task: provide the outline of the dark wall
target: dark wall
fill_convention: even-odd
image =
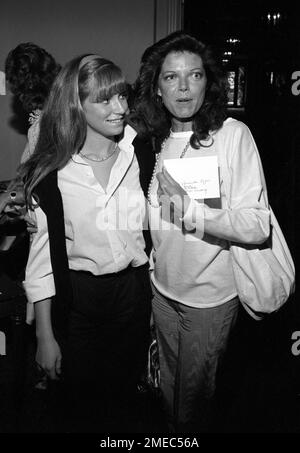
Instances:
[[[3,2],[0,15],[0,71],[4,71],[4,63],[8,52],[22,42],[31,41],[44,48],[54,56],[59,63],[64,64],[70,59],[83,53],[98,53],[112,59],[121,66],[129,81],[133,81],[137,75],[139,60],[145,48],[153,42],[154,26],[154,0],[87,0],[83,2],[75,2],[71,0],[28,0],[23,2],[9,1]],[[5,180],[13,177],[25,145],[26,137],[24,133],[26,129],[26,124],[16,126],[12,121],[12,99],[8,89],[6,95],[0,95],[0,180]]]

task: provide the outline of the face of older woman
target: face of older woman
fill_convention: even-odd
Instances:
[[[205,71],[201,57],[196,54],[184,51],[185,52],[172,52],[167,55],[162,65],[158,80],[158,88],[157,93],[162,99],[163,103],[172,116],[172,129],[175,131],[191,130],[192,118],[200,108],[203,103],[205,95],[207,80]]]

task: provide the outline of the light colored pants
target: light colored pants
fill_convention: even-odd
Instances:
[[[209,308],[193,308],[164,297],[152,286],[154,295],[152,303],[154,320],[159,350],[160,374],[160,386],[169,426],[171,432],[204,432],[208,430],[213,414],[214,398],[216,383],[216,374],[227,345],[230,332],[236,321],[239,304],[237,297],[217,307]]]

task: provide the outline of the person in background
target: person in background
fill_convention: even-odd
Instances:
[[[0,224],[8,222],[12,222],[19,219],[22,214],[20,211],[24,204],[25,203],[24,194],[22,190],[18,192],[14,190],[7,190],[0,192]]]
[[[53,56],[41,47],[31,42],[25,42],[20,44],[10,51],[7,56],[5,62],[5,70],[6,78],[10,90],[21,107],[22,111],[28,118],[27,142],[21,157],[21,162],[24,162],[33,152],[38,139],[39,129],[39,120],[42,109],[54,79],[59,71],[60,66],[55,60]],[[24,200],[24,194],[21,195],[22,189],[22,182],[14,179],[10,183],[10,190],[6,193],[17,192],[17,197],[12,197],[8,206],[11,211],[2,217],[2,222],[18,223],[21,220],[25,220],[28,233],[36,232],[36,227],[34,222],[19,203],[20,197]],[[6,248],[10,244],[14,243],[17,237],[13,235],[8,235],[4,241]],[[27,309],[27,314],[26,318],[28,324],[32,323],[34,315],[32,309]],[[25,241],[29,238],[24,237]]]
[[[38,138],[39,122],[39,118],[48,95],[54,79],[59,71],[61,66],[57,63],[52,55],[43,48],[31,42],[25,42],[20,44],[10,51],[6,58],[5,65],[5,72],[10,91],[14,95],[21,105],[23,110],[28,116],[29,125],[28,134],[28,140],[20,162],[22,162],[27,159],[33,152]]]
[[[10,224],[14,224],[24,220],[26,223],[27,231],[30,233],[37,231],[35,225],[26,210],[24,193],[23,186],[20,182],[16,180],[12,180],[8,185],[6,189],[0,189],[0,226],[2,225],[7,227]],[[13,243],[16,237],[10,235],[8,239],[9,242]],[[1,232],[0,235],[1,238]]]
[[[128,125],[124,129],[127,110],[127,84],[119,67],[105,58],[95,55],[87,55],[75,58],[66,64],[55,79],[41,116],[39,138],[33,154],[19,169],[19,177],[24,181],[26,198],[37,224],[37,232],[33,234],[24,284],[28,301],[34,305],[36,324],[37,346],[36,361],[51,380],[63,380],[68,402],[68,420],[67,431],[76,432],[134,431],[132,424],[137,384],[147,361],[151,291],[148,271],[149,267],[142,230],[145,213],[145,202],[139,179],[139,167],[132,143],[137,133]]]
[[[226,117],[226,80],[209,47],[187,33],[174,32],[146,49],[142,57],[139,74],[134,87],[134,97],[132,119],[140,133],[153,139],[158,153],[148,196],[151,235],[153,243],[151,277],[154,295],[152,306],[158,344],[160,368],[160,384],[170,432],[208,432],[213,429],[217,375],[228,344],[228,340],[236,321],[239,305],[230,259],[229,241],[250,244],[261,244],[268,238],[270,231],[270,213],[262,192],[261,164],[254,140],[245,123]],[[216,175],[220,172],[216,185],[220,193],[208,198],[193,199],[166,169],[169,159],[176,159],[180,170],[181,160],[215,156]],[[217,169],[219,153],[226,153],[232,175],[230,209],[227,208],[222,179],[222,168]]]

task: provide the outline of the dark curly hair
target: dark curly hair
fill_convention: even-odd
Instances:
[[[146,49],[141,59],[141,64],[138,77],[133,86],[133,93],[130,120],[142,136],[155,137],[160,144],[169,134],[171,126],[171,115],[164,106],[157,94],[158,79],[162,65],[167,55],[171,52],[190,52],[200,56],[206,73],[207,83],[205,98],[201,107],[193,118],[193,133],[191,139],[191,145],[197,149],[205,145],[201,142],[207,139],[210,131],[218,130],[222,125],[226,117],[227,85],[226,78],[221,66],[217,62],[210,48],[190,35],[180,30],[169,35]]]
[[[15,48],[11,50],[7,56],[5,63],[5,68],[6,78],[9,83],[11,92],[17,97],[25,111],[29,113],[37,109],[42,109],[45,101],[47,97],[53,81],[60,69],[60,65],[55,60],[46,50],[35,44],[30,42],[20,44]]]

